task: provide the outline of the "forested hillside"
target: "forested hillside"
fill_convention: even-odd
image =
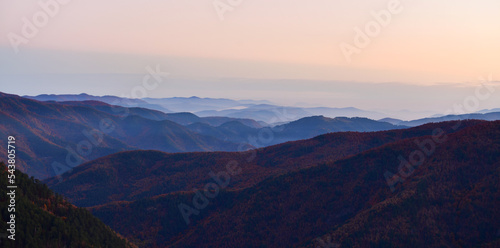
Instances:
[[[179,205],[195,206],[195,198],[202,202],[201,194],[209,195],[214,193],[205,191],[172,193],[132,202],[115,202],[91,208],[93,213],[114,228],[144,247],[326,247],[321,244],[329,241],[335,247],[493,247],[499,243],[498,228],[500,197],[499,193],[500,165],[500,122],[482,122],[453,133],[441,133],[434,149],[419,162],[401,171],[401,157],[409,159],[410,154],[423,149],[416,143],[436,137],[423,134],[419,137],[412,137],[376,147],[336,161],[320,163],[314,166],[267,179],[249,188],[234,190],[222,190],[213,198],[209,198],[204,207],[191,212],[188,224],[179,209]],[[393,184],[394,178],[386,176],[388,172],[401,178]],[[133,228],[139,227],[151,227],[145,229]]]
[[[241,173],[231,177],[230,189],[236,189],[249,187],[269,177],[308,167],[320,163],[336,161],[369,149],[400,140],[420,136],[431,135],[434,129],[439,127],[446,133],[451,133],[481,123],[480,121],[465,121],[458,125],[459,121],[426,125],[409,129],[362,133],[356,132],[342,132],[323,135],[311,139],[286,143],[246,152],[179,153],[174,155],[157,151],[133,151],[117,153],[88,162],[59,177],[50,178],[46,181],[53,190],[68,197],[72,203],[84,207],[99,205],[113,201],[130,201],[178,191],[188,191],[196,187],[202,187],[212,180],[210,173],[223,173],[228,163],[235,163],[242,168]]]
[[[11,236],[16,240],[5,237],[0,237],[0,247],[11,248],[50,248],[77,247],[81,248],[94,247],[114,247],[118,248],[135,247],[96,218],[86,209],[75,207],[58,194],[54,194],[47,186],[19,171],[15,171],[15,202],[12,206],[9,194],[12,190],[7,188],[8,172],[4,163],[0,163],[0,210],[2,217],[0,228],[4,234],[10,227],[10,221],[11,214],[15,214],[15,236]],[[7,211],[15,205],[15,211]],[[12,235],[9,231],[8,235]]]

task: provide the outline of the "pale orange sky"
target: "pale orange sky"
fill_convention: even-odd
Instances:
[[[245,0],[231,12],[227,12],[223,21],[219,20],[211,1],[192,0],[174,1],[157,0],[137,1],[128,0],[86,1],[73,0],[62,8],[36,36],[19,48],[27,53],[34,49],[45,49],[65,51],[93,51],[109,57],[109,53],[200,58],[209,58],[304,65],[304,72],[294,74],[294,78],[385,82],[392,81],[423,82],[465,82],[474,80],[485,73],[500,74],[499,60],[500,50],[500,1],[490,0],[468,1],[464,0],[420,1],[400,0],[403,11],[394,15],[388,26],[382,28],[380,34],[372,39],[371,43],[358,54],[353,55],[351,64],[347,62],[338,46],[343,42],[353,44],[355,26],[363,29],[368,22],[374,20],[370,13],[387,9],[388,0],[365,0],[343,1],[321,0],[304,1],[294,0]],[[1,46],[9,46],[8,33],[20,33],[23,17],[31,18],[40,8],[35,1],[14,1],[0,0],[0,14]],[[258,71],[253,75],[226,75],[222,70],[218,76],[263,77],[288,78],[279,71],[273,75]],[[349,68],[348,73],[330,73],[327,68]],[[306,68],[316,65],[321,66],[314,70]],[[244,69],[233,68],[244,73]]]
[[[9,37],[22,34],[24,17],[31,21],[44,9],[35,1],[18,1],[0,0],[0,84],[3,90],[18,94],[65,93],[121,94],[138,82],[134,80],[145,73],[145,67],[158,64],[171,74],[171,81],[161,89],[151,93],[153,97],[188,96],[267,99],[286,104],[304,102],[319,105],[371,108],[411,108],[425,110],[442,110],[472,94],[479,78],[492,75],[495,82],[500,74],[500,1],[496,0],[400,0],[401,11],[392,15],[388,25],[381,27],[379,33],[370,38],[370,42],[348,61],[340,49],[341,44],[355,45],[356,28],[362,29],[377,19],[371,14],[389,10],[388,4],[396,0],[353,0],[349,1],[317,0],[243,0],[221,20],[211,0],[68,0],[37,34],[29,38],[27,44],[20,44],[16,54]],[[485,108],[499,107],[500,88],[492,98],[482,102]],[[432,99],[427,101],[431,84],[436,86]],[[381,86],[367,87],[366,83],[392,83]],[[139,75],[127,79],[110,74]],[[42,0],[42,2],[54,2],[59,0]],[[84,86],[91,83],[93,88]]]

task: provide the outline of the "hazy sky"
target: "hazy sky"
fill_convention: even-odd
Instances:
[[[51,15],[45,15],[38,1],[22,1],[0,0],[0,90],[19,94],[56,93],[63,90],[67,93],[91,91],[117,95],[126,90],[133,76],[125,80],[123,75],[109,79],[111,74],[141,75],[146,73],[145,67],[158,64],[171,75],[171,85],[151,93],[154,97],[181,95],[244,98],[267,98],[275,96],[279,101],[303,101],[333,105],[357,105],[352,99],[363,98],[355,90],[366,83],[402,83],[424,88],[434,84],[449,84],[447,90],[455,101],[467,94],[459,90],[476,85],[479,77],[500,75],[499,57],[500,51],[500,0],[400,0],[353,0],[349,1],[317,0],[243,0],[220,18],[212,3],[217,2],[227,5],[228,0],[215,1],[209,0],[59,0],[66,3],[56,10],[52,5],[48,8]],[[396,99],[386,95],[388,87],[373,87],[373,94],[390,98],[377,98],[372,101],[395,103]],[[94,74],[96,86],[90,89],[83,84],[82,74]],[[386,13],[397,8],[383,24],[374,24],[378,20],[372,13]],[[27,25],[24,20],[34,24],[38,33],[26,37],[23,32]],[[356,45],[357,28],[372,35],[363,38],[362,46]],[[357,50],[348,60],[341,49],[341,43]],[[246,85],[252,83],[263,88],[245,93],[236,89],[253,87]],[[16,52],[12,45],[13,37],[24,39]],[[395,87],[390,95],[406,95],[408,91]],[[347,84],[352,90],[340,96],[338,88]],[[449,96],[428,104],[450,104]],[[271,94],[266,87],[265,80],[274,85]],[[208,86],[213,83],[211,88],[201,92],[197,89]],[[499,101],[489,100],[488,106],[495,106]],[[400,6],[388,7],[393,2],[399,2]],[[310,89],[303,96],[299,92]],[[40,0],[53,3],[58,0]],[[346,99],[337,102],[330,99]],[[186,89],[193,89],[192,94]]]

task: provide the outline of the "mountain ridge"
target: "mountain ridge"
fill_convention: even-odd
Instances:
[[[37,101],[16,96],[3,94],[0,98],[0,135],[16,135],[23,150],[20,151],[24,158],[19,164],[20,169],[40,179],[46,178],[58,172],[53,167],[55,162],[61,164],[66,169],[73,167],[81,161],[90,160],[120,151],[139,149],[156,149],[170,152],[191,151],[226,150],[236,151],[239,145],[192,132],[183,126],[169,120],[155,121],[124,112],[110,114],[91,107]],[[3,149],[0,154],[7,156]]]
[[[437,124],[430,124],[409,129],[401,129],[386,131],[361,133],[357,132],[344,132],[321,135],[311,139],[289,142],[245,152],[225,152],[179,153],[172,154],[155,151],[128,151],[109,155],[86,163],[59,177],[47,179],[45,182],[55,191],[65,195],[74,204],[87,207],[113,201],[128,201],[176,191],[190,190],[194,187],[200,187],[211,180],[210,172],[218,173],[225,170],[225,166],[230,162],[238,164],[244,171],[234,178],[228,189],[246,188],[268,177],[308,167],[317,163],[338,160],[372,148],[403,139],[431,134],[438,125],[446,134],[482,123],[477,121],[462,122],[459,128],[454,129],[458,122],[450,122]],[[124,168],[132,174],[120,171]]]
[[[456,132],[446,134],[447,140],[445,144],[436,146],[435,152],[420,165],[392,192],[384,176],[385,171],[398,171],[398,156],[411,154],[417,147],[414,140],[425,140],[433,136],[427,135],[404,139],[382,145],[336,161],[327,161],[314,166],[268,178],[249,188],[233,191],[222,190],[217,197],[212,199],[199,215],[192,215],[192,222],[186,226],[176,207],[179,203],[192,204],[193,193],[181,193],[164,195],[141,202],[121,203],[111,203],[91,208],[94,214],[119,229],[125,226],[133,226],[134,221],[148,218],[143,212],[130,221],[123,218],[133,209],[163,209],[156,217],[167,222],[157,222],[153,235],[141,241],[148,243],[147,247],[236,247],[242,244],[246,247],[322,247],[321,242],[329,241],[331,245],[362,247],[437,247],[458,245],[465,246],[498,242],[496,221],[500,216],[496,207],[499,197],[498,193],[500,134],[500,122],[480,122],[476,125],[469,125],[464,121],[467,126]],[[127,232],[133,240],[140,237],[132,229]],[[464,215],[457,211],[457,204],[464,210]],[[473,203],[462,202],[463,196]],[[415,219],[413,212],[417,212],[421,217]]]

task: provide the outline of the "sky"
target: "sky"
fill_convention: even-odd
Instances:
[[[0,0],[0,91],[23,95],[34,95],[44,93],[82,93],[121,95],[129,93],[148,73],[146,68],[159,66],[170,75],[160,87],[148,93],[149,97],[187,96],[264,99],[290,105],[302,102],[312,105],[371,108],[430,110],[441,111],[473,94],[480,77],[486,78],[492,75],[492,85],[500,73],[499,59],[500,51],[500,0],[418,0],[353,0],[349,1],[317,0],[181,0],[58,0],[22,1]],[[481,103],[484,108],[500,107],[499,88],[494,95]]]

